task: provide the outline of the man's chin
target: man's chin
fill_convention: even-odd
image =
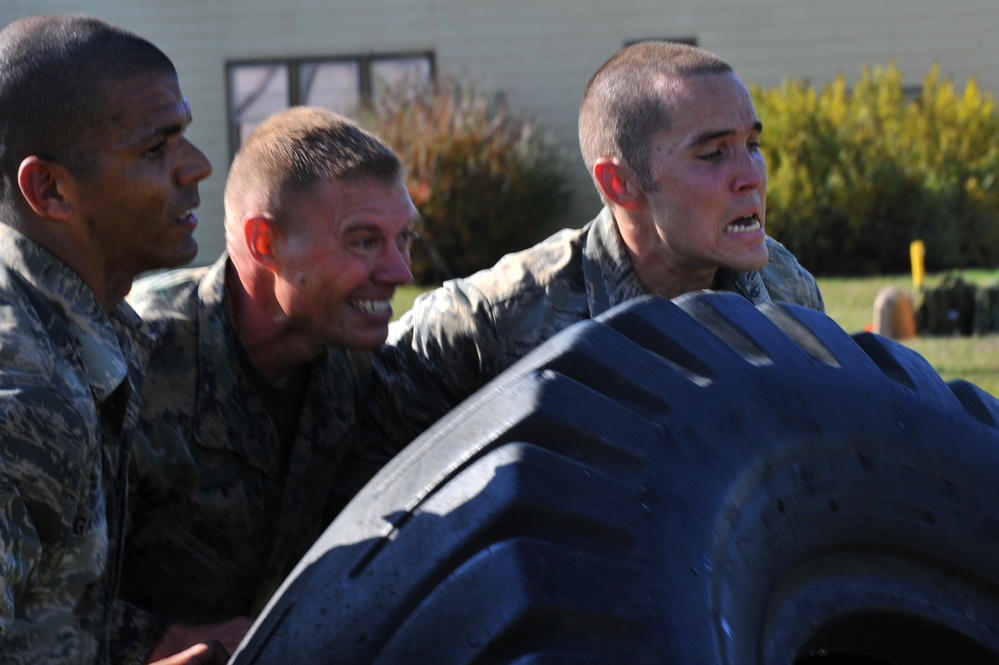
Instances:
[[[743,272],[750,272],[759,270],[765,267],[769,260],[769,254],[765,244],[761,244],[758,250],[742,254],[733,258],[728,267],[734,271]]]
[[[388,328],[385,326],[378,330],[373,329],[369,330],[361,331],[340,343],[334,342],[330,345],[343,347],[363,351],[371,351],[376,349],[382,345],[386,340],[388,335]]]
[[[171,253],[162,257],[161,264],[155,267],[167,269],[180,267],[191,263],[197,256],[199,247],[197,241],[191,236]]]
[[[160,253],[154,256],[145,255],[141,260],[136,262],[135,267],[137,271],[136,275],[166,270],[170,270],[186,266],[192,262],[197,256],[197,245],[193,251],[187,251],[167,253]]]

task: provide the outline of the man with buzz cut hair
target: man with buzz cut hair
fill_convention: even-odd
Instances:
[[[171,617],[175,623],[163,637],[173,650],[181,648],[184,626],[222,622],[244,630],[358,485],[340,473],[341,462],[354,450],[354,422],[370,381],[369,351],[385,341],[395,288],[410,281],[409,250],[417,213],[404,183],[402,165],[393,150],[348,119],[320,108],[294,107],[268,118],[250,135],[233,160],[224,190],[226,251],[213,266],[164,273],[138,281],[128,299],[149,325],[153,339],[132,466],[132,526],[126,542],[122,596],[140,607]]]
[[[648,294],[671,298],[702,289],[733,291],[756,303],[784,301],[823,311],[824,305],[815,281],[786,248],[765,234],[767,170],[759,144],[762,127],[747,89],[726,61],[704,49],[672,42],[648,41],[629,46],[609,59],[588,82],[578,115],[581,154],[605,206],[596,218],[579,229],[563,230],[530,249],[504,257],[493,268],[450,282],[418,298],[411,310],[390,327],[388,344],[375,354],[379,401],[371,401],[367,438],[384,442],[383,456],[369,459],[372,470],[477,389],[541,343],[576,322],[593,318],[626,301]]]
[[[122,301],[139,272],[190,262],[197,250],[193,209],[199,204],[198,183],[212,172],[207,158],[182,135],[192,117],[170,58],[142,37],[92,17],[75,14],[44,14],[15,19],[0,31],[0,359],[0,661],[35,665],[120,662],[111,647],[113,630],[123,621],[134,627],[136,617],[116,602],[127,507],[127,469],[142,385],[144,332],[136,313]],[[226,656],[204,643],[163,662],[224,662]]]

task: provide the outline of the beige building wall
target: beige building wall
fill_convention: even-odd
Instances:
[[[864,65],[897,62],[908,84],[917,85],[933,63],[962,86],[968,77],[976,77],[985,89],[999,93],[999,2],[992,0],[629,0],[197,0],[0,0],[0,24],[25,14],[46,11],[77,11],[90,13],[133,29],[159,45],[174,61],[196,117],[188,136],[207,153],[216,170],[201,189],[198,263],[211,262],[222,249],[222,189],[229,159],[225,65],[226,61],[273,57],[335,56],[408,51],[433,51],[439,72],[471,75],[490,88],[511,91],[515,106],[542,119],[566,148],[576,195],[572,208],[558,225],[579,226],[597,214],[599,203],[579,158],[575,122],[582,89],[598,66],[628,41],[646,38],[688,38],[728,59],[745,81],[770,87],[787,77],[801,78],[819,86],[841,72],[856,81]]]

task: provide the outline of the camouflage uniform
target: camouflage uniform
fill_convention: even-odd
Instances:
[[[130,528],[126,544],[122,596],[137,605],[188,623],[211,623],[242,615],[254,616],[322,530],[345,500],[335,471],[352,442],[356,398],[366,389],[370,374],[370,355],[330,347],[311,367],[293,447],[284,455],[276,427],[241,367],[228,311],[225,284],[228,262],[225,254],[214,266],[174,271],[139,280],[128,297],[148,325],[153,339],[131,469],[133,486]]]
[[[389,345],[376,353],[375,366],[378,379],[377,400],[372,400],[370,423],[391,452],[417,435],[465,398],[531,350],[571,324],[598,315],[623,302],[646,294],[631,264],[610,210],[605,207],[598,217],[581,229],[562,231],[530,249],[504,257],[494,267],[466,278],[449,281],[441,288],[420,297],[405,316],[390,327]],[[768,237],[769,263],[761,270],[748,273],[720,270],[715,289],[738,292],[755,303],[786,301],[822,311],[824,305],[815,280],[781,244]]]
[[[129,444],[137,420],[142,361],[137,351],[142,334],[140,320],[124,302],[106,316],[95,296],[75,272],[25,236],[8,227],[0,226],[0,436],[0,661],[36,665],[55,663],[106,663],[113,597],[117,594],[126,499]]]

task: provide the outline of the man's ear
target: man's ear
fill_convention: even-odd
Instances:
[[[73,212],[73,196],[76,186],[76,182],[71,173],[62,165],[36,156],[29,156],[22,161],[18,170],[18,186],[28,205],[37,215],[59,221],[65,221],[70,218]]]
[[[594,178],[605,199],[612,204],[625,209],[635,209],[641,205],[642,197],[642,190],[630,169],[615,158],[604,157],[597,160],[593,167]]]
[[[244,235],[247,248],[251,257],[274,275],[278,275],[279,271],[274,251],[277,230],[271,220],[261,216],[253,216],[244,221]]]

